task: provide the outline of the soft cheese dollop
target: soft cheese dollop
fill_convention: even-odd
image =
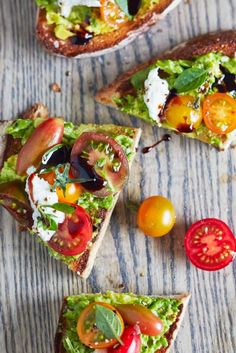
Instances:
[[[146,80],[144,84],[145,90],[144,100],[147,107],[149,111],[149,115],[155,122],[160,123],[160,119],[159,115],[162,109],[166,102],[168,96],[170,92],[168,87],[168,83],[166,80],[159,77],[159,68],[157,67],[149,72],[148,78]]]
[[[58,5],[59,5],[61,9],[60,13],[61,11],[62,16],[67,17],[69,16],[73,7],[74,6],[78,6],[78,5],[82,6],[95,7],[100,7],[100,0],[58,0]]]
[[[41,206],[44,213],[52,217],[54,221],[58,224],[63,223],[65,219],[65,214],[52,208],[48,207],[42,207],[42,205],[52,205],[58,202],[58,197],[56,192],[51,190],[51,186],[46,180],[42,179],[35,173],[32,177],[29,176],[26,182],[26,191],[29,197],[30,202],[33,210],[33,219],[34,223],[32,228],[33,232],[37,234],[45,241],[49,241],[56,232],[52,230],[43,229],[41,222],[38,222],[42,217],[39,211],[39,206]],[[29,189],[29,178],[31,177],[32,190]]]

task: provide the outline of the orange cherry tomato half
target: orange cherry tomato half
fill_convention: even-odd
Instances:
[[[217,134],[222,135],[227,134],[231,132],[236,129],[236,100],[227,94],[225,93],[216,93],[211,95],[210,95],[204,100],[203,105],[203,118],[206,125],[210,130]]]
[[[59,224],[57,232],[53,236],[48,243],[48,244],[52,249],[61,254],[67,256],[74,256],[82,253],[87,247],[89,242],[91,242],[93,230],[92,226],[92,222],[89,215],[83,208],[79,206],[74,204],[69,204],[75,207],[75,211],[71,214],[66,216],[64,222],[61,224]]]
[[[152,196],[144,201],[139,208],[137,218],[138,227],[143,231],[145,235],[156,237],[160,237],[170,232],[173,227],[175,223],[176,216],[174,207],[172,203],[166,198],[162,196]]]
[[[124,328],[124,323],[122,318],[120,314],[115,307],[109,304],[102,302],[93,302],[88,305],[81,313],[77,325],[77,332],[80,339],[82,343],[91,348],[97,349],[101,349],[108,348],[113,346],[117,343],[117,339],[108,339],[104,336],[103,332],[98,329],[95,324],[96,320],[96,305],[100,305],[113,311],[115,315],[117,315],[120,321],[121,325],[121,329],[120,336],[122,335]]]
[[[117,308],[124,320],[128,325],[134,325],[138,324],[141,333],[150,336],[156,336],[160,334],[162,332],[163,328],[163,324],[161,319],[150,310],[144,306],[139,304],[122,304],[117,306]]]
[[[197,267],[203,270],[210,271],[220,270],[228,265],[234,258],[236,250],[236,239],[228,226],[222,221],[218,219],[211,218],[198,221],[191,225],[186,234],[185,239],[185,246],[187,255],[192,263]]]
[[[115,0],[102,0],[100,1],[101,3],[100,12],[102,20],[110,26],[116,28],[124,22],[127,21],[126,15],[125,14],[119,7],[116,3]]]
[[[50,148],[57,144],[61,143],[64,131],[64,123],[62,119],[56,118],[49,118],[38,126],[23,146],[18,156],[16,168],[17,174],[21,175],[25,175],[28,167],[33,166],[37,167],[43,154]]]
[[[202,111],[200,106],[198,107],[194,104],[196,100],[194,97],[187,95],[183,96],[174,96],[167,105],[164,114],[166,119],[169,124],[177,130],[184,133],[190,133],[195,129],[199,127],[202,121]]]
[[[56,192],[58,197],[58,201],[64,203],[76,203],[83,192],[83,189],[81,185],[77,183],[67,183],[65,193],[60,187],[56,187]],[[42,173],[40,176],[45,180],[51,185],[53,185],[55,180],[55,172],[52,171],[48,173]]]

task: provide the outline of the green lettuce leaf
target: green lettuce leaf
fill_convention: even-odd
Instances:
[[[17,155],[14,155],[10,157],[5,161],[3,166],[0,172],[0,183],[9,182],[19,180],[24,181],[25,179],[25,177],[21,177],[16,173],[16,169]]]
[[[38,118],[34,120],[28,119],[18,119],[16,120],[7,127],[5,133],[13,136],[13,138],[17,138],[20,139],[22,144],[24,144],[37,126],[41,125],[39,124],[45,119],[39,118]]]
[[[235,74],[236,76],[236,58],[227,58],[228,60],[222,62],[222,66],[226,68],[231,74]]]

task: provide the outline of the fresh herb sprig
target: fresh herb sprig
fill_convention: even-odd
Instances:
[[[58,186],[63,192],[65,196],[66,189],[66,185],[72,183],[77,183],[81,184],[92,181],[96,181],[96,179],[94,178],[90,178],[86,179],[82,178],[69,178],[70,164],[68,163],[65,164],[60,164],[54,168],[55,167],[51,167],[47,169],[43,169],[40,174],[44,174],[52,171],[52,169],[55,173],[55,180],[53,186],[52,184],[52,189],[54,192]]]
[[[122,345],[124,344],[123,343],[120,337],[122,332],[122,324],[119,317],[118,316],[115,312],[110,309],[98,304],[96,304],[95,309],[95,320],[97,328],[102,331],[104,335],[107,339],[111,339],[114,338]]]
[[[38,205],[38,210],[41,216],[42,217],[38,220],[38,224],[39,228],[40,226],[45,230],[57,231],[58,227],[58,225],[54,218],[55,218],[55,216],[51,214],[47,214],[44,209],[46,207],[40,205],[39,207]]]

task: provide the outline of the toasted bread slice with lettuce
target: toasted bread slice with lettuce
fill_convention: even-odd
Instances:
[[[135,155],[141,132],[140,129],[111,125],[78,125],[59,119],[50,119],[47,108],[41,104],[36,104],[14,121],[1,121],[0,126],[0,195],[1,205],[7,209],[19,223],[24,230],[28,230],[36,239],[47,247],[51,255],[62,261],[73,271],[84,278],[88,277],[93,266],[96,254],[100,246],[110,220],[111,215],[124,184],[128,177],[128,172]],[[38,143],[38,129],[42,129],[43,124],[49,124],[54,124],[58,123],[63,132],[60,144],[48,149],[50,153],[40,157],[40,162],[34,162],[27,172],[20,172],[31,154],[31,149],[35,155],[45,141],[45,137]],[[83,176],[74,177],[72,170],[72,155],[73,147],[79,139],[81,141],[77,145],[74,160],[76,169],[77,155],[82,157],[78,157],[80,172]],[[65,145],[69,155],[70,162],[66,162],[65,154]],[[65,221],[70,232],[65,233]],[[66,244],[70,233],[71,235],[71,243]],[[80,239],[75,237],[83,230]],[[48,136],[52,136],[54,130],[50,130]],[[90,165],[96,160],[96,167]],[[90,139],[86,148],[86,138]],[[93,161],[86,159],[88,154]],[[52,156],[56,162],[52,165]],[[110,162],[107,158],[113,159],[114,163]],[[69,164],[67,176],[65,170]],[[70,192],[66,188],[73,186]],[[77,218],[72,217],[78,211]],[[75,226],[81,224],[81,230]],[[62,237],[54,238],[60,233]],[[82,148],[82,152],[78,152],[78,148]],[[100,170],[105,173],[101,177]],[[96,137],[100,137],[97,143]]]
[[[68,57],[90,57],[104,54],[128,44],[135,38],[146,31],[160,19],[162,18],[180,2],[180,0],[141,0],[137,1],[105,0],[76,1],[66,0],[36,0],[38,7],[36,30],[37,37],[46,49],[52,53]]]
[[[187,137],[193,138],[209,144],[222,151],[236,144],[236,54],[236,30],[226,31],[206,34],[190,40],[169,51],[162,54],[146,63],[142,64],[118,77],[115,81],[100,91],[96,97],[98,102],[118,109],[124,112],[142,119],[156,126],[169,129]]]
[[[143,306],[159,318],[162,322],[162,328],[160,333],[155,336],[150,336],[141,333],[140,337],[141,339],[140,353],[169,353],[179,330],[187,307],[190,296],[188,293],[169,297],[165,297],[138,295],[130,293],[116,293],[109,291],[103,294],[99,293],[95,294],[83,294],[66,297],[64,300],[61,312],[57,331],[55,339],[55,353],[81,353],[79,352],[90,353],[95,350],[82,343],[77,333],[77,324],[83,310],[93,303],[105,303],[111,305],[119,311],[119,305],[134,305]],[[96,349],[96,353],[99,353],[100,349]],[[101,353],[107,352],[105,350],[101,350]],[[128,324],[125,321],[125,326]],[[123,306],[123,310],[126,308]]]

